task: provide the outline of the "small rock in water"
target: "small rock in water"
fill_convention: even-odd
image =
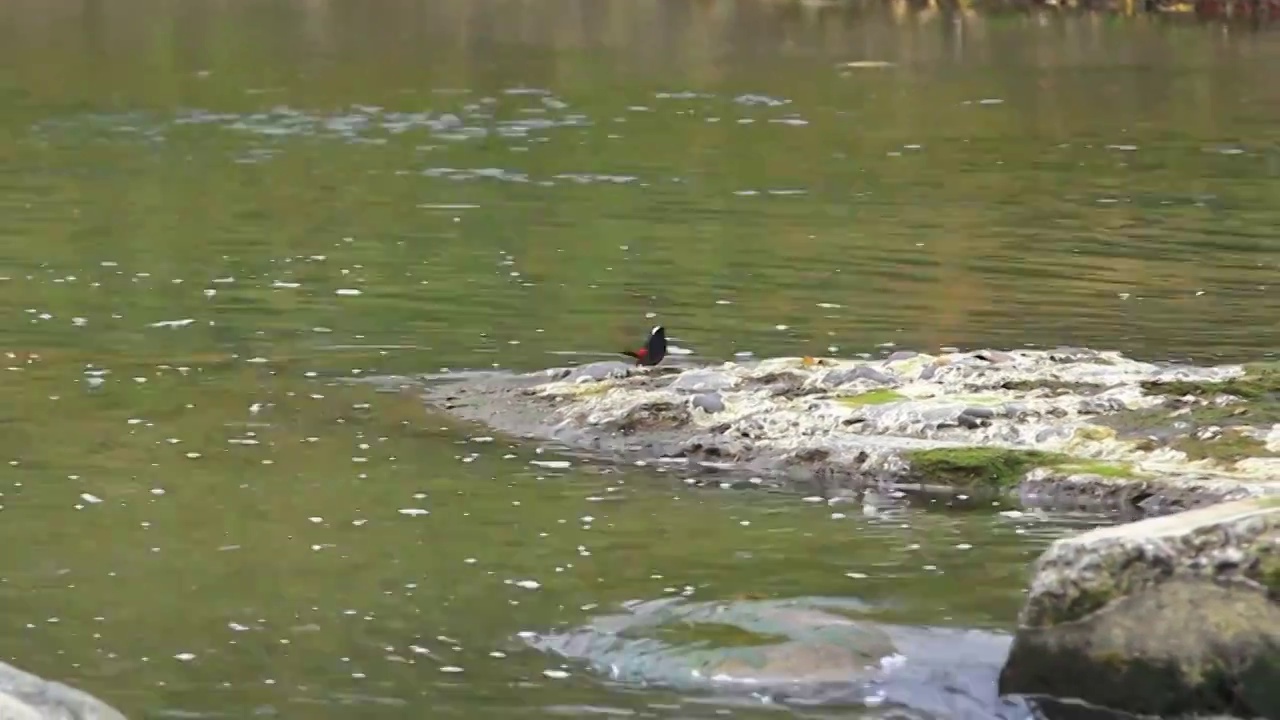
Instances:
[[[881,384],[889,384],[895,382],[893,377],[877,369],[866,366],[859,366],[853,368],[839,369],[829,372],[822,380],[823,384],[832,387],[843,385],[858,380],[867,380]]]
[[[1005,352],[987,349],[974,352],[974,357],[984,360],[993,364],[1013,362],[1016,358],[1012,355]]]
[[[531,460],[528,464],[550,469],[563,469],[571,467],[571,462],[563,460]]]
[[[696,409],[700,409],[709,414],[720,412],[725,409],[724,401],[719,393],[714,392],[710,393],[704,393],[693,396],[690,400],[690,407]]]
[[[735,378],[725,373],[712,370],[696,370],[682,373],[668,386],[670,390],[700,392],[723,390],[733,387],[738,382]]]

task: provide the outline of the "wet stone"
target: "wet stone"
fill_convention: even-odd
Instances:
[[[919,411],[919,421],[928,426],[936,426],[955,423],[963,411],[962,407],[957,405],[946,405],[942,406],[928,407]]]
[[[957,418],[957,421],[961,427],[972,429],[990,426],[996,414],[994,408],[982,407],[967,407],[962,410]]]
[[[731,388],[737,384],[737,379],[724,373],[711,370],[698,370],[682,373],[668,385],[668,389],[679,392],[703,392],[724,390]]]
[[[1275,649],[1280,643],[1280,608],[1273,599],[1280,580],[1275,550],[1280,540],[1280,503],[1270,498],[1251,498],[1119,526],[1098,529],[1054,542],[1035,563],[1033,583],[1019,618],[1017,634],[1000,677],[1000,692],[1072,698],[1136,715],[1165,717],[1220,716],[1280,718],[1280,672]]]
[[[1010,353],[988,349],[983,349],[974,353],[974,357],[992,364],[1010,363],[1015,361],[1015,357]]]
[[[1078,404],[1077,412],[1085,414],[1104,414],[1118,412],[1128,409],[1126,404],[1121,398],[1110,396],[1096,396],[1084,398]]]
[[[864,366],[859,366],[854,368],[840,369],[834,370],[826,374],[822,380],[823,384],[830,387],[835,387],[847,384],[859,380],[865,380],[880,384],[890,384],[896,381],[895,377],[872,367]]]
[[[694,409],[699,409],[710,414],[720,412],[726,408],[722,396],[717,392],[712,392],[710,393],[701,393],[690,398],[690,407]]]
[[[1095,359],[1100,355],[1097,351],[1085,348],[1066,346],[1050,350],[1047,357],[1054,362],[1074,362],[1091,360]]]
[[[638,405],[632,408],[622,417],[612,423],[620,432],[631,433],[649,430],[678,428],[688,424],[691,419],[690,410],[683,404],[665,401],[658,401]]]
[[[1033,414],[1030,406],[1022,402],[1009,402],[1000,406],[1000,414],[1012,418],[1021,418],[1029,416]]]
[[[616,361],[601,361],[573,368],[569,368],[567,372],[559,378],[571,382],[603,381],[609,379],[625,378],[632,373],[634,366],[624,362]]]
[[[888,362],[893,362],[907,360],[919,356],[919,352],[907,350],[900,350],[892,353],[884,359]]]

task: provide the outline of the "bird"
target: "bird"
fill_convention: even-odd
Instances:
[[[620,350],[621,354],[637,359],[637,365],[654,366],[661,362],[667,353],[668,345],[664,327],[658,324],[652,328],[644,346],[636,350]]]

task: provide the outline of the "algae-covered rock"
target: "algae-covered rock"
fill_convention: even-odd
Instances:
[[[1036,562],[1033,581],[1000,682],[1000,692],[1078,700],[1131,713],[1167,716],[1222,713],[1243,717],[1280,717],[1280,499],[1252,498],[1103,529],[1056,541]]]
[[[963,447],[909,451],[905,456],[911,465],[913,475],[923,481],[930,481],[958,487],[1000,490],[1016,486],[1032,468],[1064,464],[1073,461],[1069,456],[1033,450],[983,447]]]
[[[1025,719],[1030,714],[1022,701],[998,698],[994,683],[1009,643],[1008,635],[974,630],[885,624],[856,618],[864,609],[858,601],[823,598],[692,602],[677,598],[626,603],[624,612],[593,617],[587,624],[544,634],[522,633],[522,640],[537,649],[586,665],[618,683],[692,691],[747,694],[779,703],[878,706],[897,716],[934,720],[957,718]]]
[[[89,694],[59,682],[46,680],[0,661],[0,718],[7,720],[126,720],[121,713]]]
[[[425,400],[457,418],[480,421],[514,435],[543,438],[621,460],[663,460],[662,467],[690,473],[733,472],[774,485],[813,484],[834,488],[892,484],[1006,492],[1023,499],[1068,498],[1089,506],[1119,502],[1170,509],[1280,491],[1280,432],[1280,401],[1262,390],[1246,399],[1218,392],[1169,396],[1165,390],[1265,382],[1240,365],[1198,366],[1139,362],[1116,353],[1076,348],[1050,350],[952,352],[938,356],[902,351],[881,360],[789,358],[698,366],[673,365],[650,368],[610,362],[523,375],[496,373],[425,385]]]

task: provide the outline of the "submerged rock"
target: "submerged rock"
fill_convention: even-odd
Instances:
[[[1000,683],[1001,692],[1074,699],[1130,713],[1162,716],[1228,714],[1240,717],[1280,718],[1280,499],[1254,498],[1092,531],[1055,542],[1036,563],[1033,582]]]
[[[882,624],[850,617],[866,609],[858,601],[811,598],[690,603],[679,598],[627,603],[624,612],[596,617],[583,626],[546,634],[522,634],[523,640],[534,648],[585,664],[616,682],[725,694],[748,694],[780,703],[855,705],[908,709],[912,718],[941,720],[955,718],[1027,718],[1030,713],[1022,701],[998,698],[995,680],[1011,639],[1005,635],[974,630]]]
[[[882,360],[787,358],[695,368],[640,368],[615,361],[525,375],[493,374],[425,385],[425,399],[460,419],[477,420],[516,435],[539,437],[624,460],[664,459],[663,467],[683,467],[688,473],[736,471],[777,484],[818,481],[831,488],[887,483],[951,488],[958,492],[1010,493],[1028,502],[1123,504],[1164,511],[1280,491],[1280,374],[1239,365],[1201,366],[1143,363],[1112,352],[1062,347],[1051,351],[1014,350],[930,355],[899,351]],[[1234,390],[1241,395],[1222,400],[1216,387]]]
[[[126,720],[121,713],[90,695],[59,682],[46,680],[0,661],[0,718],[7,720]]]

